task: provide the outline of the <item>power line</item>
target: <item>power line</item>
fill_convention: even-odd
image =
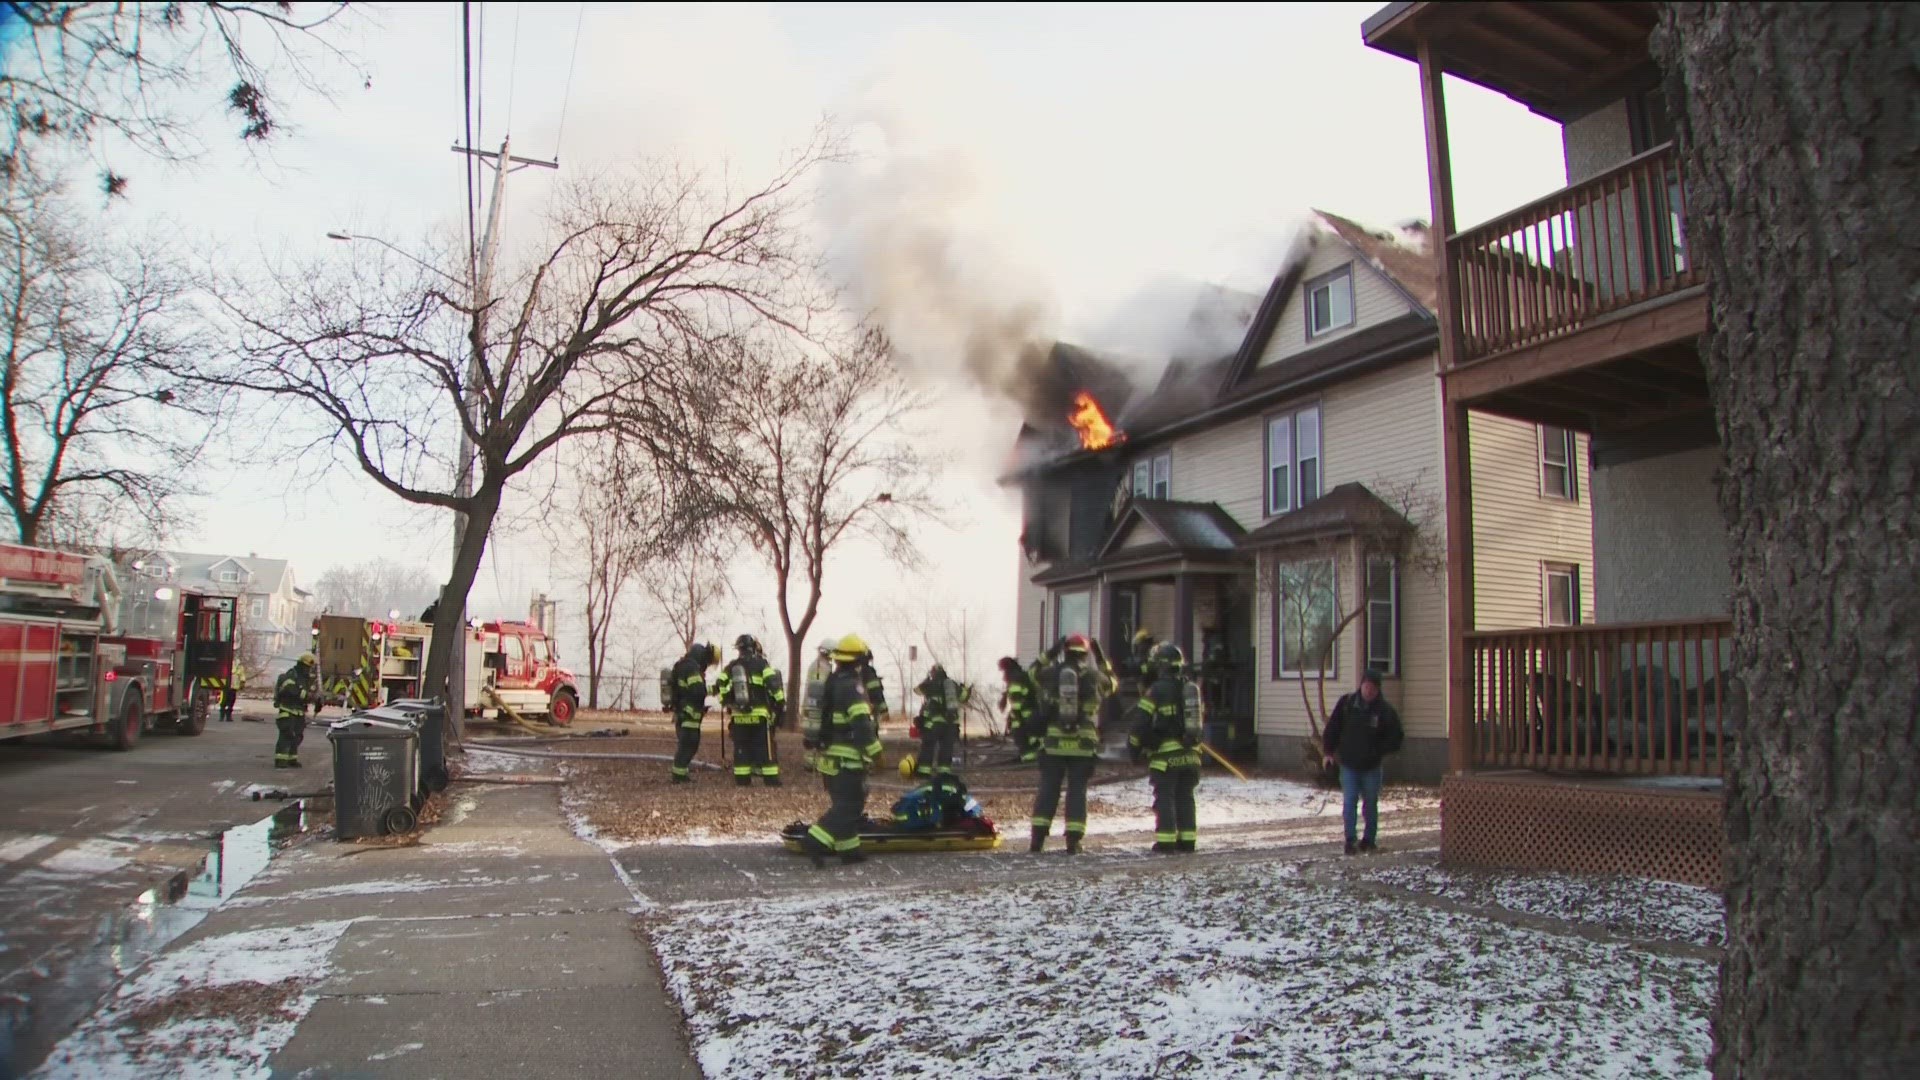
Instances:
[[[475,34],[476,50],[475,66],[476,70],[475,91],[475,132],[483,141],[486,137],[484,126],[484,107],[485,95],[484,90],[486,69],[485,62],[485,16],[487,5],[484,1],[479,4],[479,16]]]
[[[520,29],[521,17],[524,11],[524,1],[515,4],[516,14],[510,58],[509,85],[509,96],[506,128],[507,134],[511,134],[517,79],[517,56],[520,39]]]
[[[583,1],[578,6],[575,32],[559,121],[554,158],[558,160],[560,147],[564,132],[564,128],[577,61],[578,49],[584,17],[585,6]]]
[[[468,146],[473,145],[473,90],[472,69],[471,0],[462,0],[463,85],[463,120]],[[467,213],[470,277],[477,257],[477,228],[475,204],[476,162],[470,158],[466,161]]]

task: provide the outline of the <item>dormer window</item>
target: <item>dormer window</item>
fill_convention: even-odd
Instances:
[[[1352,268],[1351,264],[1311,280],[1305,286],[1307,309],[1307,335],[1309,339],[1352,326],[1354,319]]]

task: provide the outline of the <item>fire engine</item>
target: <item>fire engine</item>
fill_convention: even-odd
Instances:
[[[523,716],[544,717],[556,725],[570,725],[579,708],[575,675],[560,665],[551,639],[540,627],[528,622],[494,621],[469,626],[464,636],[467,715],[491,719],[503,705]],[[431,623],[394,619],[372,620],[351,616],[322,615],[313,622],[315,652],[323,684],[330,698],[351,707],[363,707],[387,700],[432,696],[424,685],[424,670],[433,632]]]
[[[147,731],[166,730],[189,736],[201,734],[220,687],[231,677],[237,600],[185,590],[133,575],[124,590],[118,573],[106,559],[16,545],[0,545],[0,739],[79,728],[106,736],[117,749],[131,749]]]

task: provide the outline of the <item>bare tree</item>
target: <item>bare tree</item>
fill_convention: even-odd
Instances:
[[[1901,4],[1664,4],[1652,44],[1679,122],[1686,165],[1687,251],[1709,281],[1709,321],[1701,349],[1726,458],[1717,478],[1729,539],[1737,670],[1748,694],[1747,718],[1728,771],[1725,794],[1727,939],[1714,1032],[1713,1072],[1722,1078],[1832,1075],[1886,1079],[1920,1074],[1920,993],[1916,993],[1915,883],[1920,881],[1920,686],[1920,620],[1912,603],[1920,562],[1914,491],[1920,490],[1920,382],[1913,377],[1920,340],[1912,293],[1920,274],[1920,221],[1912,179],[1920,151],[1914,58],[1920,45],[1920,10]]]
[[[186,489],[186,477],[218,415],[218,394],[181,377],[198,358],[200,344],[192,330],[186,278],[150,249],[112,250],[110,241],[79,223],[47,188],[24,182],[7,183],[0,218],[0,401],[5,426],[0,431],[0,494],[20,542],[36,543],[55,514],[75,521],[136,517],[149,535],[164,535],[168,505]]]
[[[1424,473],[1401,481],[1377,481],[1369,488],[1378,500],[1352,533],[1290,547],[1280,556],[1261,555],[1255,576],[1260,589],[1278,603],[1278,650],[1292,665],[1311,735],[1301,743],[1302,764],[1309,775],[1328,778],[1321,737],[1331,713],[1325,682],[1356,625],[1361,642],[1373,631],[1364,621],[1380,591],[1391,601],[1408,580],[1436,580],[1446,569],[1441,500],[1432,492]],[[1343,604],[1338,585],[1342,579],[1354,581],[1353,603]]]
[[[684,538],[660,556],[647,560],[638,575],[641,588],[665,620],[670,633],[683,653],[701,638],[701,627],[720,605],[735,596],[729,568],[726,538],[717,530],[710,529]]]
[[[397,609],[404,618],[412,619],[434,599],[440,586],[424,568],[404,564],[386,557],[375,557],[351,565],[337,564],[331,567],[314,582],[312,606],[325,613],[380,618]]]
[[[918,559],[911,526],[935,517],[930,489],[931,464],[906,428],[926,405],[892,364],[885,337],[868,329],[851,339],[799,354],[736,336],[717,352],[719,370],[743,373],[725,393],[681,406],[678,423],[649,425],[654,432],[676,432],[675,444],[654,446],[656,460],[673,468],[679,498],[698,508],[698,515],[739,529],[772,571],[790,678],[800,670],[805,638],[817,617],[830,555],[851,539],[873,542],[893,561],[907,565]],[[788,724],[797,722],[798,696],[789,699]]]
[[[663,492],[643,458],[613,438],[599,437],[583,440],[585,450],[574,455],[563,482],[568,491],[563,502],[564,514],[543,517],[542,528],[553,546],[564,553],[584,594],[582,615],[586,633],[588,676],[588,708],[599,708],[600,691],[625,593],[650,558],[670,545]]]
[[[445,688],[456,628],[507,484],[568,438],[610,431],[615,413],[636,426],[638,412],[621,404],[692,391],[681,359],[714,334],[747,325],[803,332],[814,314],[807,283],[817,280],[796,219],[795,188],[828,147],[823,137],[803,150],[765,186],[744,196],[685,171],[609,176],[578,183],[561,196],[551,217],[552,247],[531,266],[496,290],[492,319],[419,270],[396,272],[397,259],[304,267],[255,286],[218,289],[213,299],[232,321],[238,345],[215,382],[281,402],[320,425],[315,446],[338,450],[384,489],[407,501],[464,513],[467,524],[436,619],[425,684]],[[461,435],[471,440],[477,458],[471,494],[460,494],[454,458]],[[459,705],[461,687],[449,687],[450,699]]]
[[[34,142],[89,143],[109,131],[143,154],[165,160],[183,160],[200,152],[191,117],[202,110],[194,91],[207,83],[220,84],[224,107],[238,121],[241,141],[264,142],[283,129],[274,85],[285,78],[315,91],[322,87],[312,62],[316,53],[345,59],[333,40],[348,4],[236,3],[19,2],[6,4],[8,62],[0,70],[0,103],[8,127],[0,152],[0,172],[12,176],[27,172],[27,156]],[[108,195],[120,195],[127,180],[108,168],[101,179]]]

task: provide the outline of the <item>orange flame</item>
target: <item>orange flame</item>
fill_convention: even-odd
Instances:
[[[1126,436],[1115,429],[1098,403],[1089,393],[1082,391],[1075,394],[1073,408],[1068,417],[1070,423],[1077,432],[1083,448],[1089,450],[1101,450],[1125,441]]]

